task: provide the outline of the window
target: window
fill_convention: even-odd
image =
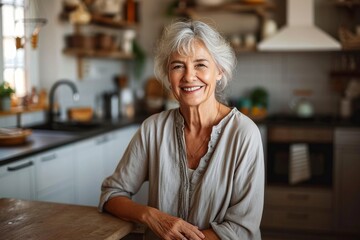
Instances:
[[[20,37],[24,36],[24,24],[18,20],[24,19],[24,0],[3,0],[2,3],[0,15],[1,19],[0,34],[1,38],[0,53],[0,74],[1,80],[8,82],[10,85],[16,89],[16,95],[19,97],[23,97],[26,93],[26,86],[25,61],[25,48],[16,49],[16,37]]]

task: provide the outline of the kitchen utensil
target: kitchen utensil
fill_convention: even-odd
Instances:
[[[294,89],[294,94],[296,97],[295,99],[291,101],[289,105],[291,109],[295,114],[295,115],[299,117],[304,118],[312,117],[314,114],[314,107],[312,103],[308,98],[312,95],[312,91],[307,89],[296,89],[295,91]]]
[[[69,108],[67,112],[68,118],[68,119],[72,121],[87,122],[92,120],[93,116],[93,109],[90,107],[77,107],[75,108]]]
[[[87,50],[93,49],[95,45],[95,41],[93,36],[87,36],[79,34],[73,34],[75,35],[70,35],[66,36],[66,42],[67,48],[82,49],[89,49]]]
[[[108,34],[100,33],[95,36],[95,44],[97,49],[102,50],[113,50],[116,48],[115,43],[115,36]]]

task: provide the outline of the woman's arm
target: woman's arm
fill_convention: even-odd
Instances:
[[[210,229],[206,229],[201,232],[205,235],[205,239],[208,240],[220,240],[220,239],[217,234],[216,234],[214,230]]]
[[[139,204],[126,197],[115,197],[105,202],[104,209],[108,212],[120,218],[125,220],[130,221],[141,223],[146,225],[157,235],[163,239],[183,239],[185,236],[187,239],[198,240],[205,239],[205,235],[196,227],[180,218],[175,217],[162,212],[157,209]]]

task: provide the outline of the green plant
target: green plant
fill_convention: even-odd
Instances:
[[[135,66],[134,67],[134,76],[137,78],[135,79],[140,79],[142,76],[144,72],[146,63],[146,55],[145,51],[144,51],[136,40],[135,40],[132,42],[133,46],[133,52],[135,57],[134,62]]]
[[[0,97],[10,97],[11,95],[11,94],[15,93],[15,90],[12,88],[11,87],[9,83],[5,82],[4,82],[0,84]]]

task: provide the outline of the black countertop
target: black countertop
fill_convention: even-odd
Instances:
[[[141,123],[147,116],[141,116],[131,120],[127,119],[122,119],[110,121],[102,121],[98,128],[87,131],[71,132],[46,130],[32,129],[32,134],[28,137],[26,142],[22,145],[10,146],[0,146],[0,166],[13,162],[17,161],[30,156],[36,154],[56,148],[93,137],[119,129],[128,126]]]
[[[67,132],[39,130],[34,129],[32,134],[24,145],[9,147],[0,147],[0,166],[6,164],[20,160],[26,157],[72,143],[89,138],[134,124],[140,124],[148,116],[140,116],[131,120],[125,119],[121,119],[114,121],[102,121],[101,126],[100,127],[90,131],[74,132]],[[318,127],[333,127],[331,128],[343,127],[360,128],[360,122],[352,119],[348,120],[343,120],[335,117],[327,116],[318,116],[311,118],[299,118],[289,115],[274,115],[260,121],[255,121],[259,125],[264,125],[269,127],[278,125],[285,126],[295,126]]]

